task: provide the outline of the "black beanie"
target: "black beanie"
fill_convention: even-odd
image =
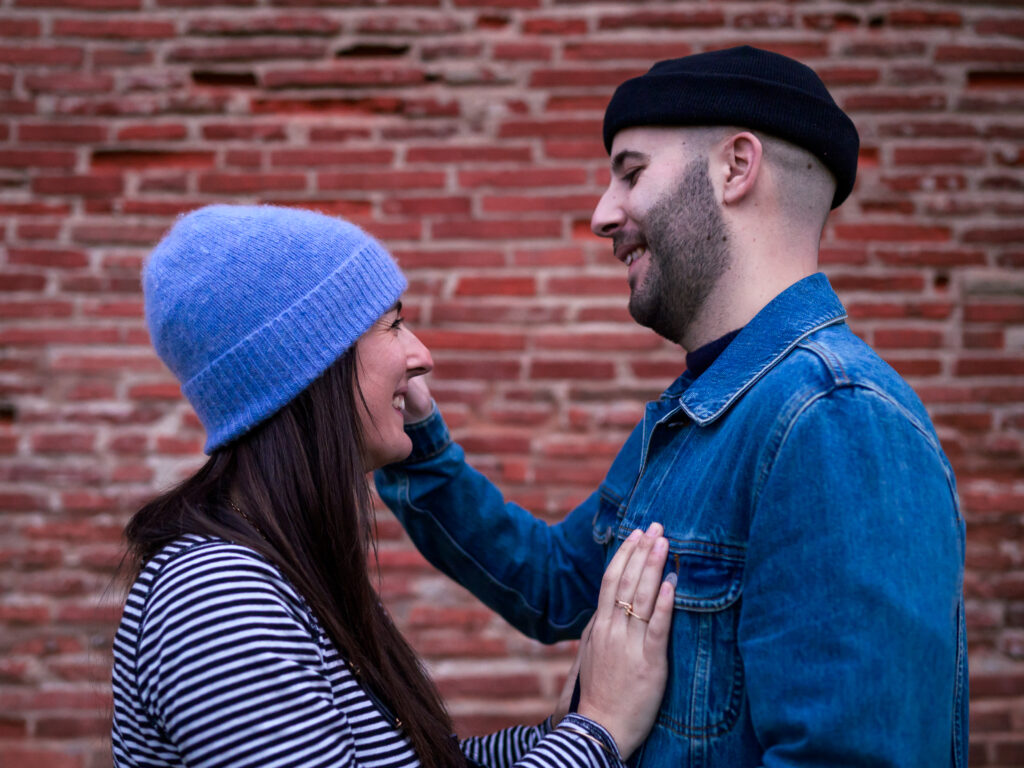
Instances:
[[[785,56],[748,46],[743,46],[659,62],[643,75],[626,81],[617,88],[606,110],[603,128],[604,147],[610,153],[615,134],[624,128],[639,126],[733,126],[759,130],[792,143],[816,155],[834,175],[837,184],[831,208],[839,206],[852,190],[856,175],[859,139],[854,123],[836,104],[817,74],[805,65]]]

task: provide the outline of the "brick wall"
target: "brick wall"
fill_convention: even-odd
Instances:
[[[90,768],[108,765],[108,646],[118,612],[110,575],[118,560],[120,528],[139,501],[198,465],[202,431],[147,345],[138,286],[140,261],[177,213],[207,202],[229,200],[308,205],[351,218],[390,244],[410,277],[409,314],[436,357],[433,388],[470,456],[513,497],[556,521],[595,485],[647,399],[681,371],[681,353],[628,320],[623,270],[587,225],[607,174],[598,125],[612,87],[657,59],[749,41],[797,57],[817,68],[860,129],[863,145],[856,193],[831,220],[824,239],[823,266],[849,307],[853,326],[911,381],[930,409],[957,473],[969,524],[967,591],[972,663],[972,761],[977,766],[1024,766],[1024,225],[1024,13],[1016,2],[745,2],[583,2],[544,0],[0,0],[0,460],[0,766]],[[532,645],[425,565],[387,514],[381,516],[382,583],[387,602],[429,663],[465,731],[544,716],[558,689],[572,649]]]

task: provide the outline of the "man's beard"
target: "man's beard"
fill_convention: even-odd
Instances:
[[[652,206],[643,225],[648,247],[650,263],[641,283],[635,286],[629,301],[629,311],[635,321],[675,343],[680,343],[728,265],[730,255],[725,224],[708,174],[706,157],[700,157],[688,163],[679,186]]]

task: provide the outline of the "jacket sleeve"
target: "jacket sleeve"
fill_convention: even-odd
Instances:
[[[600,493],[595,492],[558,524],[548,525],[517,504],[505,500],[499,488],[467,464],[461,447],[452,442],[443,420],[437,411],[425,421],[405,427],[415,445],[410,459],[375,472],[378,493],[401,522],[417,547],[434,566],[454,579],[525,634],[546,643],[578,637],[594,610],[605,563],[603,546],[594,540],[594,520],[600,508]]]
[[[738,636],[753,723],[764,752],[764,765],[772,768],[850,765],[893,766],[949,765],[958,679],[958,657],[963,558],[963,528],[951,472],[932,431],[903,408],[870,389],[843,388],[814,400],[776,435],[777,448],[763,466],[751,525]]]

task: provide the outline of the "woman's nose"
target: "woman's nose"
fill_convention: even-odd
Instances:
[[[418,338],[412,331],[407,331],[406,349],[407,361],[407,374],[409,378],[424,375],[430,372],[433,368],[433,363],[431,354],[429,350]]]

